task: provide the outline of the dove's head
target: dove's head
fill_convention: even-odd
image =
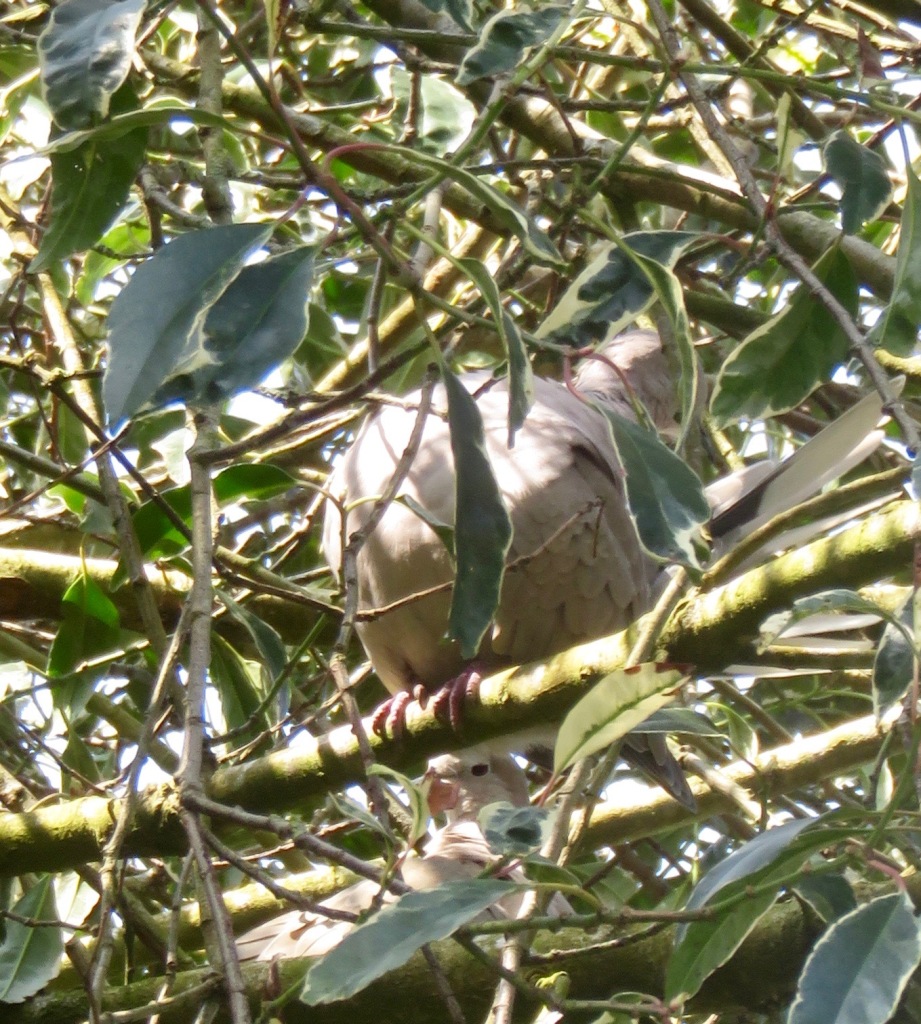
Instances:
[[[471,750],[439,756],[429,761],[424,780],[428,783],[427,798],[432,814],[443,812],[450,822],[476,819],[480,810],[491,803],[505,801],[522,807],[529,803],[527,781],[523,772],[509,755],[488,753],[481,750]]]

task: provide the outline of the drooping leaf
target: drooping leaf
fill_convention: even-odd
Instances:
[[[563,266],[564,262],[554,243],[534,219],[511,198],[482,178],[441,158],[427,153],[396,146],[375,144],[376,148],[391,152],[396,156],[422,166],[460,185],[485,206],[500,225],[518,238],[525,250],[541,265]]]
[[[138,128],[114,141],[88,141],[77,149],[53,154],[51,158],[52,188],[50,223],[42,238],[39,250],[29,269],[33,273],[43,270],[50,264],[86,249],[95,244],[112,223],[126,202],[132,185],[144,159],[147,141],[147,128]]]
[[[547,808],[527,806],[517,807],[507,802],[497,802],[486,806],[479,812],[478,819],[482,832],[493,851],[502,856],[524,856],[539,849],[549,836],[554,814]]]
[[[175,239],[140,266],[113,303],[109,317],[109,359],[103,382],[104,400],[110,423],[114,425],[138,411],[173,373],[190,344],[201,348],[206,313],[241,270],[245,259],[269,238],[271,225],[239,224],[192,231]]]
[[[687,248],[700,237],[696,233],[681,231],[642,231],[626,234],[619,244],[609,243],[576,278],[535,333],[537,337],[558,343],[581,347],[611,337],[632,322],[648,308],[655,296],[655,290],[645,270],[624,249],[635,255],[652,260],[664,267],[672,267]]]
[[[871,334],[871,339],[884,348],[901,355],[908,355],[915,349],[921,319],[921,182],[907,162],[904,170],[907,180],[907,189],[900,223],[898,247],[891,299]]]
[[[249,662],[219,634],[213,634],[212,639],[212,653],[209,676],[220,701],[221,711],[228,729],[240,730],[245,729],[249,737],[261,736],[260,750],[268,749],[272,724],[267,713],[267,709],[262,707],[264,694],[259,678],[259,665]]]
[[[650,662],[610,673],[591,688],[566,715],[558,730],[554,752],[554,771],[558,773],[577,761],[612,745],[651,715],[673,699],[675,690],[687,677],[687,667],[663,663]]]
[[[468,257],[458,261],[477,286],[490,309],[499,334],[503,341],[508,356],[509,372],[509,447],[513,444],[514,434],[521,426],[534,401],[533,373],[522,337],[514,320],[504,308],[495,280],[488,270],[480,261]]]
[[[878,1024],[891,1018],[907,983],[921,961],[921,929],[910,898],[905,891],[878,897],[836,921],[815,945],[800,975],[797,995],[788,1015],[788,1024]]]
[[[468,51],[460,65],[456,79],[459,85],[464,86],[485,77],[490,77],[514,70],[523,60],[528,50],[546,41],[555,31],[566,12],[563,8],[553,6],[534,11],[522,10],[501,11],[490,18],[481,28],[477,44]]]
[[[915,653],[913,638],[915,627],[914,595],[910,593],[896,613],[895,620],[888,623],[883,633],[874,661],[872,682],[874,712],[879,719],[906,695],[913,682]]]
[[[656,434],[620,416],[600,403],[590,403],[606,417],[614,446],[625,473],[625,485],[629,509],[643,547],[655,558],[684,565],[693,570],[699,568],[701,553],[705,550],[702,529],[710,517],[710,507],[699,478],[684,461],[667,447]]]
[[[473,658],[498,606],[506,555],[511,544],[512,528],[486,450],[482,419],[474,400],[454,374],[444,366],[442,371],[448,400],[448,417],[456,477],[455,561],[456,575],[449,619],[449,636],[459,641],[464,658]]]
[[[407,835],[407,842],[410,847],[414,846],[426,833],[430,816],[430,812],[423,787],[414,783],[411,779],[394,769],[387,766],[375,763],[369,766],[367,774],[378,776],[395,783],[402,788],[407,800],[412,822],[411,827]]]
[[[889,613],[877,603],[853,591],[841,588],[826,591],[796,600],[790,609],[769,617],[762,625],[758,645],[759,654],[765,650],[793,626],[816,615],[839,614],[847,613],[878,618],[890,618]]]
[[[111,96],[124,81],[131,67],[136,33],[146,5],[146,0],[63,0],[53,10],[48,26],[39,38],[38,47],[44,96],[57,124],[65,128],[82,128],[107,114]]]
[[[276,366],[295,351],[307,329],[308,302],[315,249],[302,246],[242,269],[207,312],[203,331],[191,334],[170,375],[153,396],[152,404],[156,406],[178,400],[191,404],[209,404],[223,400],[258,383]]]
[[[0,950],[0,1003],[19,1004],[42,989],[60,973],[64,944],[61,928],[48,925],[31,927],[15,920],[7,920]],[[17,917],[38,922],[58,920],[52,876],[43,876],[10,908]]]
[[[435,889],[407,893],[396,902],[383,908],[369,920],[355,928],[342,942],[313,965],[307,975],[301,995],[301,1000],[311,1006],[349,998],[383,975],[402,966],[421,945],[445,938],[470,921],[492,904],[515,889],[514,883],[491,879],[446,882]]]
[[[808,396],[818,384],[828,379],[835,367],[846,360],[849,350],[847,338],[825,308],[804,285],[800,284],[780,313],[747,337],[724,363],[717,381],[711,403],[711,412],[718,423],[725,424],[741,417],[762,418],[788,411]],[[815,273],[850,314],[857,314],[857,285],[851,265],[836,245],[822,256],[814,268]]]
[[[235,601],[226,593],[219,589],[217,596],[233,617],[244,626],[252,638],[260,655],[260,659],[269,679],[277,679],[287,667],[287,656],[283,642],[274,628],[244,606]]]
[[[825,145],[823,151],[826,169],[842,190],[841,204],[842,228],[845,234],[852,234],[860,230],[865,221],[875,219],[886,207],[890,201],[892,188],[882,158],[876,153],[854,140],[843,129],[834,133]]]
[[[81,573],[63,595],[61,621],[49,651],[47,672],[50,677],[60,677],[73,671],[89,658],[115,649],[119,638],[119,615],[115,606],[91,576]]]

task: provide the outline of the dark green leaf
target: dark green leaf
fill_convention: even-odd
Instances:
[[[699,479],[687,464],[664,444],[655,433],[625,419],[599,403],[591,403],[607,420],[616,452],[625,472],[625,483],[628,503],[642,546],[653,556],[664,561],[677,562],[692,569],[699,569],[701,553],[705,550],[702,528],[710,519],[710,507]]]
[[[159,501],[152,500],[144,503],[134,514],[132,518],[134,528],[142,553],[150,560],[175,555],[187,549],[191,539],[176,527],[162,507],[164,503],[174,511],[179,520],[190,526],[192,508],[190,487],[184,486],[160,491]]]
[[[807,902],[812,909],[825,923],[829,923],[856,909],[857,904],[853,889],[843,875],[830,873],[803,874],[793,888],[798,897]]]
[[[885,628],[875,657],[873,671],[873,704],[877,717],[881,717],[906,695],[913,682],[915,653],[912,639],[915,629],[914,594],[909,594],[895,615],[899,625],[891,622]]]
[[[826,169],[842,190],[841,207],[842,229],[846,235],[859,231],[865,221],[875,219],[888,205],[891,195],[891,185],[882,159],[878,154],[855,141],[843,129],[834,133],[826,144],[823,151]]]
[[[502,856],[523,856],[538,850],[548,838],[554,815],[549,809],[540,807],[518,807],[506,802],[497,802],[486,806],[479,812],[478,819],[482,832],[493,851]]]
[[[257,647],[261,662],[269,679],[275,680],[287,669],[288,660],[286,650],[277,632],[263,620],[235,601],[226,593],[219,590],[216,594],[232,616],[246,628]]]
[[[127,200],[131,186],[144,160],[147,141],[147,129],[141,128],[129,133],[114,141],[89,141],[75,150],[53,154],[51,158],[52,180],[51,218],[37,254],[28,269],[34,273],[46,268],[49,264],[88,248],[98,241],[114,220]]]
[[[433,515],[410,495],[398,495],[394,500],[403,505],[415,514],[435,532],[448,552],[453,562],[455,549],[455,534],[454,527],[445,523]]]
[[[259,500],[267,500],[285,493],[298,485],[298,481],[283,469],[274,465],[262,463],[232,465],[215,476],[213,483],[214,494],[218,503],[222,505],[242,499]]]
[[[879,897],[856,909],[833,924],[814,947],[803,969],[796,998],[790,1009],[788,1024],[881,1024],[892,1017],[905,986],[921,960],[921,932],[911,899],[905,891]]]
[[[898,251],[891,299],[870,337],[882,347],[902,355],[910,355],[915,347],[921,322],[921,181],[914,173],[910,165],[906,164],[907,190],[900,223]]]
[[[639,725],[633,728],[631,732],[644,734],[655,733],[723,737],[723,732],[706,716],[689,708],[670,708],[666,707],[651,714]]]
[[[270,730],[273,723],[268,719],[265,708],[259,713],[264,694],[257,680],[258,666],[254,663],[249,663],[226,641],[218,634],[213,634],[210,677],[220,700],[222,714],[228,729],[246,729],[247,736],[254,737],[263,734],[260,749],[266,750],[271,742]]]
[[[445,12],[461,27],[469,32],[473,32],[470,21],[472,10],[471,0],[419,0],[425,8],[435,13]]]
[[[457,567],[449,620],[449,635],[460,643],[464,658],[474,658],[498,606],[506,555],[511,544],[512,527],[486,452],[482,419],[474,400],[453,373],[445,367],[443,375],[448,401],[448,416],[456,478],[455,558]]]
[[[554,752],[554,770],[557,774],[573,763],[613,744],[674,698],[674,692],[687,675],[686,667],[662,663],[650,662],[610,673],[588,691],[566,715],[558,729]]]
[[[533,373],[524,343],[514,320],[503,307],[499,291],[493,276],[480,261],[468,258],[458,261],[477,286],[490,309],[499,334],[505,346],[509,364],[509,447],[513,445],[514,434],[521,426],[534,401]]]
[[[44,96],[57,124],[67,128],[82,128],[95,118],[106,116],[111,96],[124,81],[130,69],[134,51],[135,37],[147,0],[63,0],[53,10],[48,26],[39,38],[38,44]]]
[[[205,314],[242,269],[246,258],[269,238],[271,225],[239,224],[194,231],[176,238],[139,267],[113,303],[109,318],[109,359],[104,378],[103,392],[110,423],[116,425],[142,408],[173,373],[190,344],[201,348]]]
[[[175,99],[162,105],[119,113],[110,112],[111,116],[102,124],[76,131],[69,131],[52,139],[44,146],[36,150],[36,154],[49,155],[70,152],[85,147],[88,142],[104,143],[117,140],[140,129],[169,124],[173,121],[186,122],[213,128],[226,128],[229,124],[224,118],[204,110],[182,104]],[[118,101],[119,92],[112,101]]]
[[[465,86],[482,78],[498,75],[515,69],[524,59],[527,50],[546,41],[557,28],[565,13],[564,9],[556,7],[547,7],[541,10],[502,11],[489,19],[481,29],[479,41],[465,56],[458,71],[456,80],[459,85]]]
[[[60,973],[64,944],[61,928],[51,926],[31,927],[9,919],[5,926],[5,933],[0,949],[0,1003],[19,1004],[41,990]],[[58,919],[52,876],[43,876],[11,909],[18,917],[38,921],[54,921]]]
[[[655,290],[647,272],[633,256],[645,257],[664,267],[671,267],[689,246],[700,238],[698,234],[681,231],[641,231],[625,235],[618,244],[612,243],[606,246],[576,278],[535,333],[537,337],[578,347],[595,343],[611,337],[636,320],[649,306],[655,297]]]
[[[60,677],[71,673],[90,658],[116,649],[119,639],[119,617],[117,609],[91,577],[81,574],[67,590],[62,599],[62,619],[49,651],[47,674],[52,677]]]
[[[782,311],[747,337],[724,363],[715,387],[710,410],[720,425],[741,417],[761,418],[785,412],[799,404],[848,357],[849,344],[843,332],[825,308],[804,285],[800,285]],[[849,262],[836,245],[823,256],[813,269],[829,290],[852,315],[856,313],[857,301],[856,280]]]
[[[490,879],[475,879],[445,883],[434,889],[408,893],[395,903],[384,907],[370,919],[350,932],[341,943],[312,966],[306,978],[300,998],[310,1006],[349,998],[383,975],[403,965],[420,946],[447,937],[515,888],[513,883]]]
[[[311,247],[299,247],[254,265],[244,267],[208,311],[203,330],[191,333],[169,376],[151,400],[155,406],[178,400],[191,404],[211,404],[225,399],[260,382],[270,371],[295,351],[306,333],[309,291],[315,250]]]

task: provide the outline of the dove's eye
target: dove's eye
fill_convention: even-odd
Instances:
[[[471,766],[471,774],[476,777],[481,777],[489,773],[489,768],[488,764],[482,763],[478,763]]]

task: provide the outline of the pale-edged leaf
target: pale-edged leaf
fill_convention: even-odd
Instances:
[[[218,598],[227,609],[230,615],[244,627],[252,638],[260,655],[260,660],[270,680],[276,680],[285,670],[288,663],[287,654],[283,643],[276,630],[246,607],[235,601],[224,591],[218,588],[217,593]]]
[[[883,159],[875,152],[862,145],[852,138],[843,130],[835,131],[824,146],[823,153],[826,169],[842,190],[840,205],[843,232],[848,235],[859,231],[866,221],[875,219],[886,207],[890,201],[892,190]]]
[[[563,266],[564,261],[556,247],[544,230],[539,227],[535,220],[510,197],[480,177],[439,157],[403,147],[381,144],[373,144],[378,148],[423,167],[457,183],[485,206],[500,225],[517,237],[525,250],[538,262],[544,265]]]
[[[340,944],[315,963],[308,972],[300,998],[310,1006],[349,998],[383,975],[403,965],[421,946],[447,937],[460,927],[468,923],[492,904],[516,889],[515,884],[491,878],[447,882],[431,890],[407,893],[394,903],[384,907],[371,918],[351,931]]]
[[[35,154],[50,156],[83,148],[89,142],[101,143],[115,141],[139,129],[168,124],[174,120],[190,122],[202,126],[218,128],[228,127],[228,121],[219,115],[183,104],[178,99],[172,99],[164,103],[153,101],[146,108],[120,113],[113,113],[104,123],[88,128],[65,132],[50,140],[46,145],[35,150]]]
[[[723,733],[706,715],[688,708],[672,708],[666,707],[651,714],[640,725],[635,727],[632,732],[642,734],[650,734],[654,733],[674,735],[689,735],[715,737],[722,737]]]
[[[483,78],[497,75],[514,70],[523,61],[528,50],[546,41],[555,31],[566,12],[565,8],[551,6],[538,10],[519,10],[501,11],[489,18],[479,31],[479,42],[468,51],[460,65],[456,79],[459,85],[464,86]]]
[[[247,257],[268,239],[273,226],[260,224],[239,224],[192,231],[171,241],[135,271],[134,275],[112,304],[109,320],[109,358],[103,382],[103,395],[110,423],[114,425],[137,412],[172,374],[190,342],[200,346],[206,313],[241,270]]]
[[[899,241],[891,298],[883,314],[871,333],[871,339],[884,348],[902,355],[910,355],[915,348],[921,323],[921,182],[907,162],[904,169],[907,180],[907,189],[900,222]]]
[[[315,249],[304,245],[242,269],[207,312],[203,330],[191,334],[172,372],[150,400],[155,407],[177,400],[196,405],[216,403],[257,384],[274,368],[295,351],[307,330],[308,304]]]
[[[478,819],[483,834],[492,850],[502,856],[524,856],[539,849],[549,837],[555,815],[549,808],[527,806],[519,807],[507,802],[498,802],[487,805],[479,812]]]
[[[38,252],[29,267],[31,273],[39,272],[54,262],[91,247],[112,224],[128,198],[131,187],[144,160],[147,142],[147,128],[137,128],[112,141],[92,140],[75,149],[51,155],[52,188],[50,222],[43,236]]]
[[[782,635],[795,625],[817,615],[843,615],[847,613],[861,616],[861,623],[865,624],[862,616],[890,619],[890,614],[876,602],[864,597],[855,591],[840,588],[825,591],[795,601],[791,608],[771,616],[762,624],[757,649],[761,654]],[[842,628],[857,628],[850,625],[848,619],[843,619]]]
[[[449,636],[459,642],[464,658],[474,657],[497,609],[505,566],[505,558],[511,544],[512,528],[486,450],[482,418],[474,400],[458,379],[446,366],[442,370],[448,403],[448,417],[456,477],[455,550],[456,575],[449,618]]]
[[[850,342],[825,308],[804,285],[799,285],[779,313],[747,337],[726,360],[719,374],[711,402],[711,412],[719,424],[723,425],[741,417],[762,418],[788,411],[808,396],[818,384],[828,379],[835,367],[847,360]],[[857,285],[852,266],[836,245],[823,255],[814,268],[815,273],[850,314],[855,315],[857,306]]]
[[[798,991],[787,1018],[788,1024],[879,1024],[891,1018],[907,983],[921,961],[921,928],[910,897],[904,891],[879,897],[857,908],[834,923],[818,941],[806,962],[799,980]]]
[[[367,768],[368,775],[374,775],[397,784],[403,791],[406,796],[411,818],[411,828],[406,838],[408,844],[411,848],[426,834],[430,813],[424,790],[405,775],[387,766],[375,763]],[[406,806],[401,805],[405,814]],[[388,794],[391,799],[395,799],[392,794]]]
[[[819,827],[816,819],[801,819],[788,822],[762,833],[716,866],[698,883],[685,905],[686,910],[695,910],[719,901],[727,901],[744,892],[746,896],[710,918],[683,924],[676,931],[676,943],[666,974],[666,996],[670,999],[687,999],[694,995],[709,976],[729,959],[778,897],[781,884],[802,865],[812,853],[830,844],[853,836],[852,829]]]
[[[872,683],[874,712],[879,719],[903,698],[913,683],[914,675],[915,645],[914,640],[915,620],[914,595],[910,593],[895,614],[894,620],[889,621],[883,633],[874,660]]]
[[[624,470],[627,501],[641,544],[654,558],[670,562],[677,562],[693,570],[699,569],[701,555],[706,549],[702,529],[710,519],[710,506],[699,478],[685,462],[662,442],[658,435],[620,416],[600,403],[592,402],[593,406],[605,417],[619,461]]]
[[[107,114],[111,96],[124,81],[131,67],[137,30],[146,7],[146,0],[64,0],[53,9],[48,26],[38,39],[43,94],[56,123],[65,128],[80,128]]]
[[[843,875],[834,873],[812,873],[803,875],[792,889],[798,897],[808,903],[813,912],[827,924],[851,912],[858,906],[853,888]]]
[[[514,320],[504,308],[494,277],[480,261],[470,258],[463,258],[457,262],[473,280],[490,309],[498,332],[504,344],[508,358],[509,374],[509,412],[508,416],[509,446],[513,445],[515,432],[521,427],[534,401],[534,390],[533,373],[524,342]]]
[[[660,708],[672,700],[676,689],[688,676],[688,667],[666,663],[649,662],[626,669],[618,670],[606,676],[589,690],[566,715],[558,730],[554,751],[554,771],[558,773],[575,762],[615,743]]]
[[[635,321],[652,303],[656,293],[648,274],[634,257],[644,257],[666,268],[673,267],[678,258],[700,237],[697,233],[682,231],[641,231],[627,234],[617,243],[609,243],[599,252],[566,290],[554,308],[534,334],[539,338],[580,347],[602,341]]]
[[[435,13],[443,12],[449,15],[455,23],[469,32],[474,31],[471,24],[472,10],[471,0],[420,0],[424,8]]]
[[[60,973],[64,949],[63,935],[59,927],[48,926],[30,927],[15,920],[6,920],[3,940],[0,944],[0,1003],[19,1004],[41,990]],[[16,917],[37,921],[58,921],[52,876],[43,876],[11,908]]]

